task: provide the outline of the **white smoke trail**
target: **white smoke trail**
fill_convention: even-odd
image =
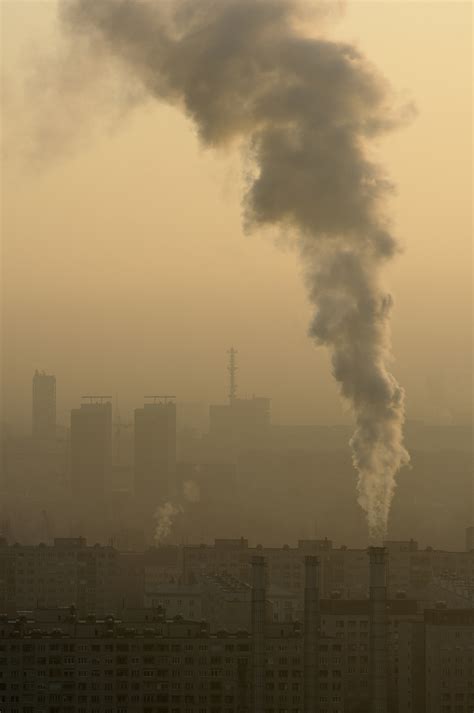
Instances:
[[[200,490],[199,486],[194,480],[188,480],[183,483],[183,495],[186,502],[191,503],[196,503],[200,502]]]
[[[398,250],[382,208],[390,186],[379,167],[370,160],[366,147],[370,140],[397,125],[402,118],[391,109],[387,85],[353,46],[304,35],[300,29],[310,7],[315,8],[315,23],[322,5],[294,0],[178,0],[167,3],[151,0],[71,0],[62,4],[62,26],[75,37],[90,38],[91,53],[97,49],[115,59],[126,78],[133,77],[150,96],[179,105],[193,120],[205,145],[221,146],[244,141],[256,169],[244,200],[246,224],[254,227],[276,225],[294,233],[305,265],[310,297],[316,309],[309,334],[330,350],[334,376],[353,411],[356,427],[351,443],[354,463],[359,475],[359,502],[367,513],[370,534],[380,539],[385,534],[397,470],[410,459],[403,445],[404,392],[389,371],[391,356],[388,321],[392,301],[380,284],[380,269]]]
[[[156,509],[154,516],[156,523],[154,535],[154,542],[159,545],[170,536],[176,516],[185,512],[186,504],[198,503],[200,500],[200,489],[198,484],[192,480],[188,480],[183,483],[183,490],[182,494],[184,502],[177,502],[167,501]]]
[[[154,534],[154,540],[156,544],[160,544],[170,536],[175,517],[182,512],[182,507],[169,502],[167,502],[157,508],[154,516],[157,521]]]

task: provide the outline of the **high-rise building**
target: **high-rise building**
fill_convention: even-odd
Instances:
[[[100,505],[104,500],[105,490],[110,478],[112,455],[112,406],[110,401],[105,401],[105,397],[91,397],[91,402],[83,403],[80,408],[71,410],[71,477],[73,494],[79,504],[86,504],[92,508],[94,504]]]
[[[219,446],[238,449],[254,446],[261,443],[262,439],[268,436],[270,424],[270,399],[254,396],[250,399],[234,398],[229,404],[219,405],[211,405],[209,413],[210,417],[210,437]]]
[[[236,358],[238,351],[232,347],[228,352],[229,358],[227,369],[229,376],[228,404],[211,405],[209,409],[209,434],[211,441],[215,447],[226,450],[235,457],[240,450],[260,446],[264,438],[268,437],[270,425],[270,399],[262,397],[243,398],[237,397],[237,389],[236,376],[238,369]]]
[[[54,439],[56,431],[56,377],[36,370],[33,378],[32,399],[32,433],[34,438],[41,439]]]
[[[155,507],[159,501],[170,496],[173,492],[176,467],[176,404],[168,398],[157,397],[153,403],[146,403],[143,408],[135,409],[134,427],[134,480],[135,494],[139,502]]]

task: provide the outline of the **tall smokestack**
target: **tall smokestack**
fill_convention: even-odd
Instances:
[[[387,550],[383,547],[369,547],[370,565],[369,569],[370,585],[370,713],[387,713],[388,707],[388,627],[387,604],[386,569]]]
[[[319,603],[319,560],[317,556],[305,556],[305,581],[304,604],[304,713],[314,713],[317,709],[317,684],[318,660],[319,655],[318,644],[320,610]]]
[[[252,586],[251,619],[253,647],[253,674],[252,713],[261,713],[264,709],[265,671],[265,604],[266,600],[265,577],[265,559],[261,556],[253,556],[251,560],[252,572]]]

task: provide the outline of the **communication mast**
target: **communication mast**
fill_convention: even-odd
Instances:
[[[229,400],[230,404],[233,404],[236,398],[236,392],[237,388],[236,379],[236,373],[238,369],[236,364],[236,360],[237,350],[232,347],[227,353],[229,354],[229,360],[227,370],[229,374]]]

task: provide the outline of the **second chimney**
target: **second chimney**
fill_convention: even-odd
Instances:
[[[265,671],[265,616],[266,600],[265,577],[265,559],[261,556],[253,556],[251,560],[252,572],[252,585],[251,618],[253,649],[253,678],[252,713],[261,713],[264,709]]]
[[[369,569],[370,577],[370,698],[371,702],[370,713],[387,713],[388,707],[388,627],[387,604],[386,571],[386,561],[387,553],[384,547],[369,547],[370,565]]]
[[[317,676],[319,664],[319,640],[320,617],[319,594],[319,560],[317,556],[305,556],[305,582],[304,605],[304,713],[314,713],[317,709]]]

